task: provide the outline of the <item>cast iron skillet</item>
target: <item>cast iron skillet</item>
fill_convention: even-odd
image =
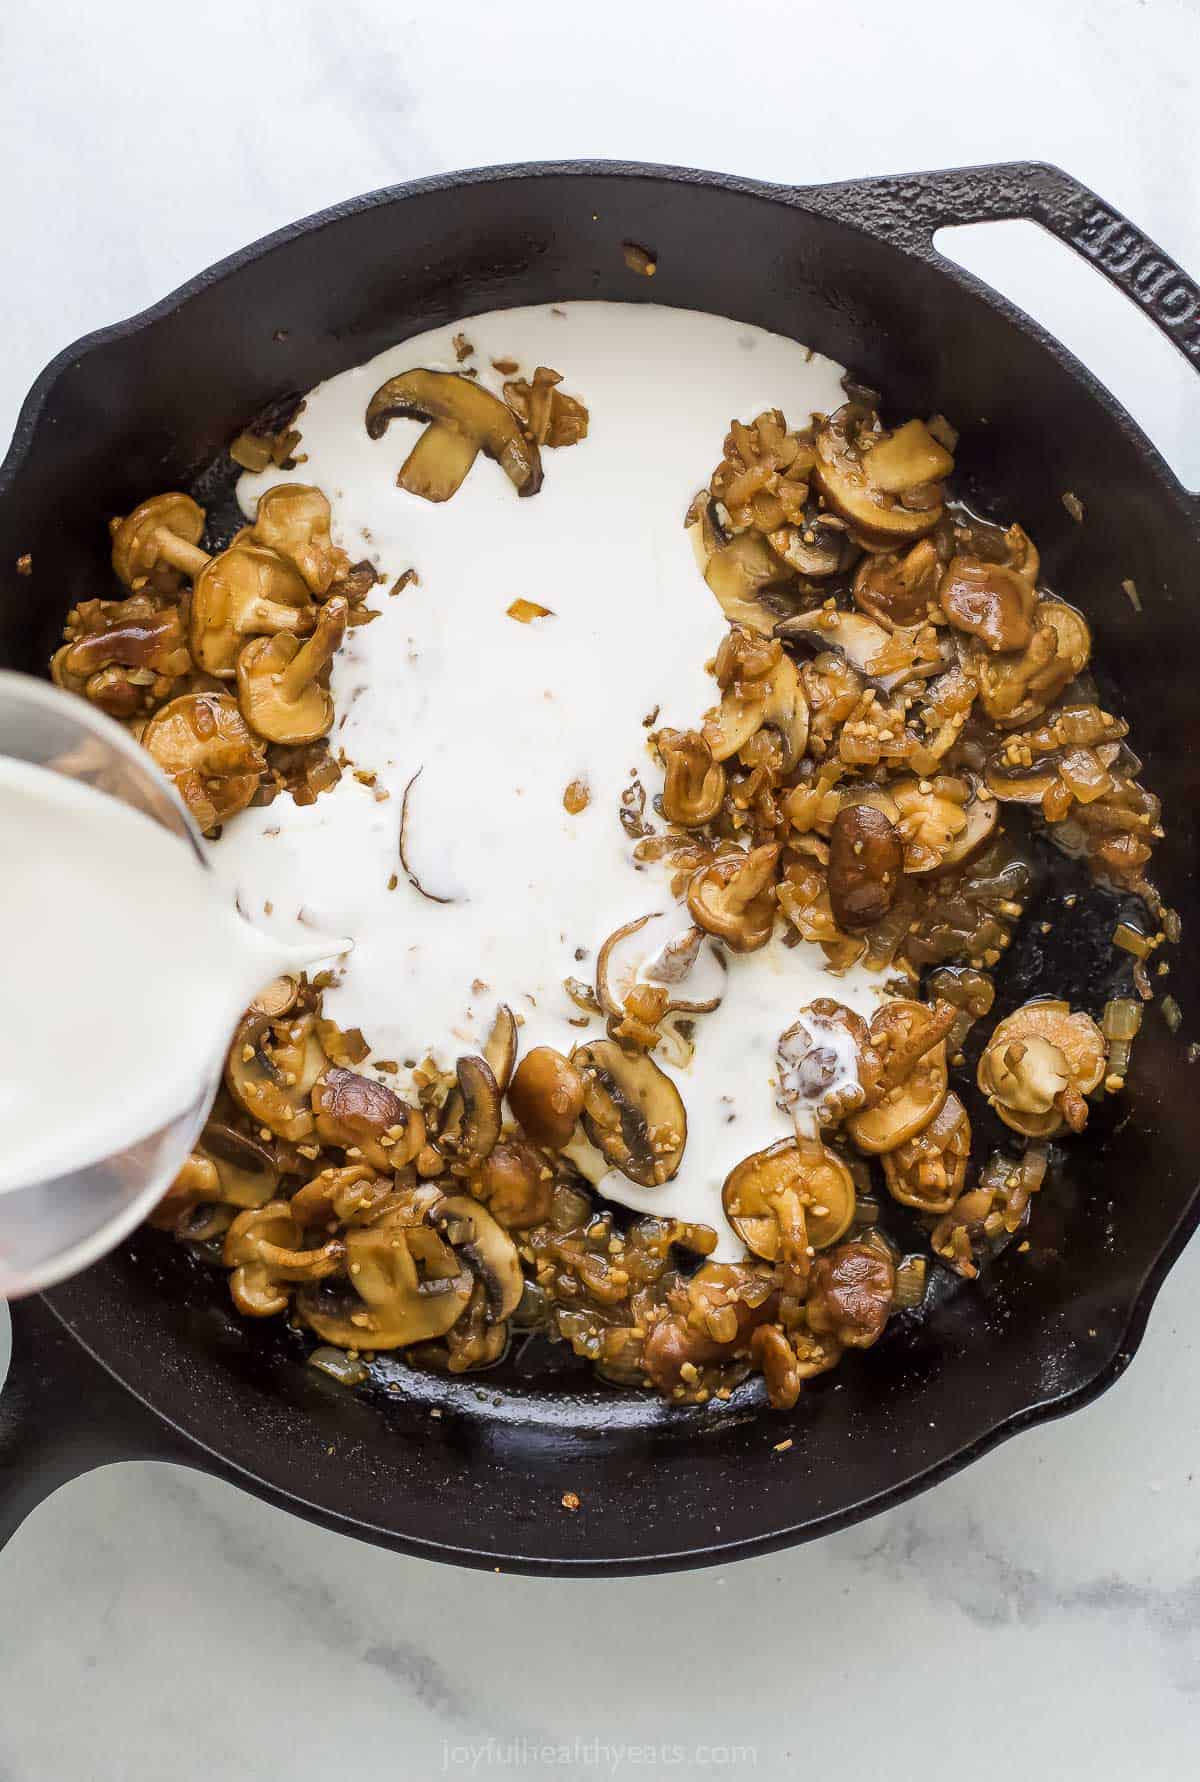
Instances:
[[[584,297],[652,301],[722,313],[803,339],[885,389],[897,412],[944,410],[963,431],[959,486],[999,517],[1020,516],[1041,547],[1047,580],[1091,616],[1171,826],[1157,863],[1166,898],[1191,922],[1200,758],[1193,595],[1200,582],[1200,509],[1114,400],[1050,337],[935,251],[932,231],[946,223],[1033,217],[1086,256],[1200,366],[1200,294],[1162,252],[1073,179],[1045,165],[1008,165],[790,190],[686,170],[599,164],[487,170],[425,181],[355,200],[245,250],[141,316],[68,348],[31,391],[0,479],[0,663],[42,671],[70,601],[108,588],[104,520],[154,490],[199,481],[211,495],[223,445],[259,410],[430,326],[501,306]],[[201,1467],[324,1525],[427,1557],[534,1572],[648,1571],[724,1560],[813,1537],[875,1512],[946,1476],[1018,1429],[1084,1404],[1127,1365],[1164,1274],[1197,1222],[1198,1077],[1155,1009],[1137,1046],[1130,1097],[1107,1111],[1037,1203],[1024,1254],[1010,1248],[979,1289],[943,1280],[930,1308],[811,1388],[793,1414],[770,1413],[747,1385],[725,1409],[666,1409],[650,1398],[599,1388],[561,1349],[517,1352],[495,1373],[454,1381],[394,1367],[404,1391],[351,1395],[312,1372],[280,1326],[243,1323],[180,1251],[151,1232],[42,1301],[15,1305],[13,1367],[0,1404],[0,1542],[57,1483],[109,1460],[153,1456]],[[1039,914],[1063,915],[1047,942],[1032,921],[1000,993],[1011,1004],[1039,971],[1094,1010],[1110,990],[1113,901],[1089,894],[1066,916],[1071,869],[1047,870]],[[1176,949],[1171,986],[1185,1012],[1200,1006],[1196,948]],[[625,267],[623,241],[651,247],[659,265],[652,282]],[[1071,489],[1085,504],[1085,524],[1072,524],[1059,501]],[[1134,577],[1146,608],[1139,619],[1120,589]],[[680,363],[663,376],[702,377],[703,367]],[[573,1516],[559,1505],[567,1489],[583,1501]],[[32,579],[14,569],[32,551]]]

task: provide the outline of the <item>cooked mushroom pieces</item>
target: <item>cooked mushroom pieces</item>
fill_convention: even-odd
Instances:
[[[267,764],[261,745],[250,733],[233,698],[225,693],[188,693],[171,700],[150,719],[141,742],[175,786],[201,830],[207,834],[250,805],[258,789]]]
[[[761,534],[749,531],[729,537],[714,526],[708,504],[702,504],[699,514],[688,526],[706,583],[729,621],[761,637],[771,637],[782,611],[788,610],[788,602],[772,603],[767,593],[783,588],[793,579],[789,570],[770,549]]]
[[[1072,1012],[1067,1002],[1049,1000],[1029,1002],[997,1025],[978,1064],[978,1085],[1002,1120],[1010,1127],[1031,1137],[1049,1137],[1067,1127],[1078,1133],[1088,1119],[1087,1095],[1097,1088],[1104,1074],[1106,1054],[1105,1038],[1093,1020],[1081,1011]]]
[[[614,1041],[600,1039],[574,1048],[570,1061],[582,1077],[584,1089],[582,1121],[587,1138],[611,1165],[638,1185],[649,1188],[662,1185],[676,1174],[683,1157],[687,1133],[686,1111],[675,1084],[646,1053],[629,1053]]]
[[[768,944],[773,929],[775,913],[774,879],[780,851],[776,844],[765,844],[747,852],[737,849],[696,870],[688,884],[687,905],[694,922],[738,953],[752,952]]]
[[[915,874],[944,870],[962,863],[982,847],[994,832],[1000,814],[995,799],[961,776],[939,774],[925,780],[909,775],[892,782],[887,790],[896,807],[896,828],[904,850],[904,871]]]
[[[402,1167],[418,1153],[425,1141],[425,1122],[421,1110],[410,1107],[386,1085],[343,1067],[329,1066],[311,1086],[311,1103],[317,1136],[323,1144],[342,1148],[354,1161],[361,1160],[380,1172]]]
[[[173,492],[149,498],[127,515],[111,522],[113,568],[120,581],[136,591],[152,578],[164,590],[178,584],[180,574],[193,578],[208,562],[208,554],[198,547],[205,523],[205,511],[185,493]]]
[[[440,502],[451,498],[464,479],[479,452],[498,463],[520,496],[536,495],[542,484],[542,467],[537,443],[526,434],[512,408],[474,381],[457,374],[416,368],[387,381],[373,394],[366,412],[366,430],[372,439],[380,439],[393,419],[405,418],[429,423],[396,478],[402,488],[427,500]]]
[[[503,386],[504,399],[520,420],[528,435],[537,445],[557,449],[572,446],[587,437],[589,418],[588,411],[582,402],[560,390],[561,374],[545,366],[537,366],[532,381],[517,379],[506,381]]]
[[[189,638],[191,651],[197,667],[218,679],[234,679],[239,649],[247,637],[285,633],[306,634],[312,630],[317,616],[306,585],[296,570],[268,549],[249,542],[239,543],[210,560],[200,573],[192,590]]]
[[[89,601],[80,603],[69,613],[65,634],[67,640],[51,660],[51,676],[57,686],[82,695],[119,720],[150,713],[179,690],[192,665],[179,608],[144,592],[120,601]]]
[[[254,540],[292,567],[312,594],[324,597],[335,581],[347,573],[350,567],[348,555],[332,544],[330,503],[319,488],[301,484],[280,484],[264,492],[259,499],[251,533]]]
[[[948,1087],[945,1036],[954,1022],[955,1010],[948,1004],[929,1005],[909,999],[897,999],[885,1004],[872,1019],[870,1030],[871,1046],[880,1058],[880,1072],[871,1105],[849,1117],[848,1129],[858,1149],[871,1154],[882,1154],[897,1148],[928,1126],[945,1102]]]
[[[525,1230],[549,1218],[554,1187],[554,1172],[533,1145],[516,1138],[500,1140],[471,1180],[472,1192],[507,1230]],[[579,1104],[582,1108],[582,1088]]]
[[[871,1048],[867,1024],[856,1013],[832,999],[821,998],[801,1010],[795,1023],[780,1037],[777,1054],[777,1105],[791,1116],[799,1139],[814,1138],[820,1128],[834,1125],[862,1105],[878,1074],[878,1061]]]
[[[197,1147],[198,1154],[210,1162],[215,1173],[215,1191],[211,1196],[212,1200],[245,1209],[263,1206],[272,1199],[278,1187],[280,1170],[272,1147],[244,1133],[225,1121],[209,1119]]]
[[[808,1328],[818,1336],[830,1335],[846,1347],[867,1348],[877,1341],[885,1327],[892,1306],[895,1283],[895,1265],[881,1246],[851,1241],[815,1259],[805,1306]]]
[[[512,1317],[522,1299],[524,1280],[516,1247],[508,1233],[487,1208],[465,1193],[441,1194],[430,1206],[426,1216],[429,1222],[464,1260],[482,1289],[487,1322],[494,1325]]]
[[[1032,635],[1026,647],[1016,656],[981,654],[975,666],[979,678],[980,700],[988,716],[1002,729],[1025,724],[1039,717],[1087,665],[1091,654],[1091,633],[1082,615],[1066,603],[1055,599],[1042,599],[1034,610]]]
[[[865,545],[885,548],[916,539],[933,530],[943,513],[942,481],[953,469],[953,457],[935,440],[923,422],[914,419],[892,433],[883,430],[876,414],[851,402],[823,422],[816,433],[814,479],[832,509],[847,521]]]
[[[971,1143],[970,1119],[957,1095],[949,1093],[940,1111],[923,1131],[882,1157],[887,1188],[894,1199],[927,1214],[938,1215],[947,1212],[963,1190]]]
[[[274,1201],[239,1214],[228,1230],[223,1247],[223,1264],[231,1270],[230,1291],[236,1308],[246,1316],[274,1316],[286,1310],[293,1290],[297,1283],[315,1283],[339,1270],[346,1250],[341,1239],[333,1238],[316,1247],[308,1247],[305,1232],[294,1218],[287,1201]]]
[[[665,1395],[679,1401],[704,1402],[715,1388],[729,1384],[747,1373],[751,1331],[772,1317],[776,1301],[773,1285],[754,1265],[706,1262],[687,1282],[668,1294],[669,1314],[655,1322],[645,1340],[643,1365],[648,1379]]]
[[[345,1237],[345,1277],[329,1289],[306,1289],[298,1296],[296,1309],[302,1320],[324,1341],[353,1351],[394,1349],[443,1337],[463,1314],[472,1296],[476,1278],[448,1243],[413,1210],[400,1205],[369,1226],[348,1231]]]
[[[499,1140],[502,1123],[501,1093],[494,1074],[484,1057],[465,1054],[456,1061],[456,1086],[445,1106],[438,1134],[438,1149],[447,1158],[454,1173],[469,1173],[485,1160]]]
[[[887,631],[864,613],[824,607],[779,620],[775,635],[790,642],[800,644],[817,653],[836,652],[857,672],[873,680],[887,692],[911,679],[923,666],[923,643],[916,632]]]
[[[237,658],[236,671],[240,706],[251,727],[268,741],[292,746],[314,742],[327,733],[333,724],[334,708],[332,696],[322,680],[344,637],[348,613],[347,602],[340,596],[329,599],[319,610],[313,632],[303,643],[291,632],[254,638],[242,646]]]
[[[1032,637],[1036,595],[1031,581],[1004,565],[960,555],[952,558],[941,580],[938,597],[942,612],[953,628],[978,640],[988,652],[1009,654],[1026,649]]]
[[[617,929],[603,944],[597,957],[596,988],[601,1008],[623,1028],[616,1036],[652,1046],[657,1040],[657,1026],[670,1012],[701,1013],[716,1010],[725,992],[725,963],[705,931],[674,910],[646,915]]]
[[[274,1022],[264,1015],[249,1012],[236,1029],[227,1058],[225,1080],[232,1097],[259,1126],[290,1142],[300,1143],[312,1133],[314,1124],[309,1097],[327,1061],[315,1033],[315,1017],[310,1013]]]
[[[783,1262],[806,1277],[811,1250],[827,1247],[843,1235],[853,1220],[855,1205],[854,1181],[842,1160],[826,1146],[811,1139],[797,1143],[785,1139],[745,1159],[728,1175],[722,1191],[723,1207],[731,1225],[752,1253],[771,1262]]]
[[[724,767],[715,760],[709,743],[701,732],[666,729],[658,732],[653,739],[664,765],[665,775],[662,797],[662,813],[668,822],[685,827],[699,827],[711,821],[720,811],[727,787]]]
[[[848,803],[839,810],[830,833],[828,873],[828,887],[833,916],[839,927],[851,934],[879,923],[889,912],[898,892],[905,865],[901,835],[885,811],[867,803]]]
[[[887,630],[906,629],[926,623],[938,609],[936,603],[943,566],[934,540],[923,538],[906,550],[895,552],[873,552],[864,556],[856,574],[853,588],[854,600],[859,609]]]
[[[584,1101],[584,1080],[574,1062],[547,1045],[532,1049],[519,1061],[508,1089],[508,1100],[513,1114],[526,1136],[535,1144],[553,1151],[560,1151],[570,1142],[583,1111]]]

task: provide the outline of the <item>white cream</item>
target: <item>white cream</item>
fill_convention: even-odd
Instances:
[[[224,1054],[231,1028],[252,995],[274,976],[330,957],[330,946],[318,938],[297,943],[262,935],[238,914],[216,876],[205,871],[186,840],[119,800],[47,768],[0,755],[0,834],[21,839],[5,856],[3,915],[10,941],[3,972],[7,1018],[0,1026],[0,1195],[120,1155],[190,1106]]]
[[[281,921],[302,905],[311,921],[356,943],[342,982],[326,999],[332,1018],[364,1029],[378,1059],[412,1063],[430,1052],[443,1063],[480,1046],[499,1000],[522,1018],[521,1046],[569,1047],[601,1029],[566,997],[564,978],[593,979],[598,947],[619,925],[672,905],[665,874],[633,863],[633,843],[619,824],[620,796],[636,773],[647,791],[647,819],[662,776],[647,744],[647,723],[688,727],[716,702],[716,686],[705,670],[725,631],[725,619],[699,575],[682,519],[692,495],[708,480],[729,422],[778,405],[794,424],[842,402],[838,367],[796,343],[726,319],[650,306],[579,303],[488,314],[416,337],[314,390],[298,423],[306,459],[293,473],[243,477],[239,494],[249,516],[261,490],[283,479],[318,484],[333,503],[335,540],[356,560],[367,556],[386,578],[372,600],[383,616],[351,634],[334,666],[335,744],[377,780],[371,788],[350,776],[306,809],[283,797],[230,823],[212,857],[218,872],[255,916],[269,902]],[[879,980],[860,970],[832,978],[818,949],[777,942],[748,958],[730,957],[721,1008],[696,1018],[694,1059],[677,1077],[690,1126],[682,1168],[670,1185],[644,1191],[613,1173],[604,1189],[622,1203],[716,1225],[725,1256],[741,1252],[720,1211],[720,1185],[735,1162],[792,1130],[775,1101],[776,1044],[803,1004],[827,994],[869,1015]],[[570,449],[544,452],[545,484],[538,496],[519,500],[499,467],[481,457],[451,502],[433,506],[396,488],[396,473],[419,433],[417,424],[396,421],[378,442],[367,438],[363,418],[370,395],[387,378],[414,366],[456,370],[452,336],[461,329],[474,344],[482,383],[499,391],[493,358],[553,366],[590,411],[589,438]],[[402,796],[410,784],[406,854],[420,885],[448,902],[430,902],[407,882],[397,853]],[[505,612],[518,596],[551,609],[551,616],[522,625]],[[568,815],[562,794],[577,779],[589,788],[587,809]],[[421,578],[392,599],[385,588],[410,566]]]

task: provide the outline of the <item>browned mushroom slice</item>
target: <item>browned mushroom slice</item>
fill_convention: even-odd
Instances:
[[[938,1113],[923,1131],[883,1156],[883,1165],[888,1189],[895,1200],[931,1215],[946,1213],[961,1193],[964,1185],[971,1144],[970,1122],[962,1102],[951,1091]]]
[[[956,1014],[950,1004],[930,1006],[908,999],[897,999],[885,1004],[871,1020],[871,1044],[881,1057],[881,1072],[874,1104],[851,1116],[847,1124],[856,1147],[870,1154],[887,1153],[916,1135],[932,1121],[945,1101],[948,1086],[945,1037]]]
[[[792,578],[786,566],[775,556],[760,533],[748,530],[730,538],[721,534],[712,519],[711,504],[701,501],[689,531],[699,567],[727,619],[761,636],[770,637],[781,614],[763,596],[768,590],[786,585]]]
[[[825,421],[816,434],[814,480],[834,511],[848,521],[865,544],[887,548],[914,540],[933,530],[943,512],[942,480],[953,470],[953,460],[920,420],[911,420],[892,434],[876,430],[877,418],[855,404],[848,404]]]
[[[273,980],[253,998],[249,1006],[250,1011],[277,1020],[289,1013],[296,1003],[299,991],[298,981],[290,975],[283,975]]]
[[[900,834],[884,811],[866,803],[848,803],[838,811],[831,832],[827,883],[832,911],[838,927],[852,934],[874,925],[885,917],[896,899],[905,865]]]
[[[532,1143],[559,1151],[570,1142],[584,1106],[584,1086],[582,1076],[572,1062],[552,1048],[540,1045],[527,1053],[517,1066],[508,1090],[508,1100],[514,1116]]]
[[[1085,1097],[1098,1086],[1104,1074],[1106,1055],[1104,1036],[1091,1018],[1081,1011],[1072,1013],[1067,1002],[1047,1000],[1028,1003],[997,1025],[978,1064],[977,1083],[1001,1119],[1010,1127],[1030,1137],[1049,1137],[1066,1127],[1081,1132],[1089,1114]]]
[[[907,774],[889,783],[887,791],[896,808],[895,827],[903,849],[903,871],[919,874],[956,865],[985,840],[995,826],[997,807],[993,799],[983,803],[974,821],[967,817],[972,788],[967,780],[946,774],[928,780]]]
[[[153,716],[140,741],[171,780],[202,831],[209,832],[248,806],[258,790],[267,763],[260,744],[250,733],[234,700],[228,694],[192,693],[178,696]]]
[[[486,1208],[466,1194],[442,1194],[431,1206],[427,1215],[429,1222],[462,1257],[484,1290],[487,1323],[499,1323],[512,1316],[521,1300],[525,1284],[517,1251],[512,1239]]]
[[[275,743],[294,746],[314,742],[329,732],[334,716],[333,698],[321,679],[344,638],[349,608],[345,599],[337,595],[320,607],[312,635],[303,643],[290,633],[250,639],[239,652],[236,667],[239,701],[247,721],[258,734]]]
[[[1034,632],[1028,645],[1019,655],[1008,657],[981,653],[976,666],[979,678],[981,703],[990,718],[1002,729],[1034,721],[1087,665],[1091,651],[1091,635],[1083,616],[1063,601],[1043,599],[1033,614]]]
[[[870,1045],[869,1027],[858,1014],[832,999],[821,998],[799,1011],[797,1019],[780,1038],[777,1050],[777,1106],[792,1117],[798,1141],[816,1137],[820,1127],[832,1126],[862,1104],[878,1079],[879,1061]]]
[[[770,697],[770,683],[765,678],[760,682],[750,682],[748,692],[732,685],[724,690],[720,706],[706,715],[702,735],[713,760],[721,764],[738,753],[763,726]]]
[[[837,1241],[851,1224],[855,1208],[854,1182],[846,1166],[827,1146],[811,1140],[800,1145],[785,1139],[745,1159],[728,1175],[722,1191],[723,1207],[731,1225],[752,1253],[769,1261],[782,1261],[806,1273],[808,1248],[823,1248]]]
[[[198,1145],[199,1153],[211,1161],[216,1171],[219,1193],[212,1197],[226,1204],[244,1208],[260,1207],[271,1200],[278,1186],[279,1170],[273,1151],[259,1140],[244,1134],[224,1121],[210,1120],[205,1127]]]
[[[325,1341],[344,1348],[375,1351],[403,1347],[445,1336],[465,1310],[474,1288],[474,1276],[432,1227],[411,1225],[408,1211],[399,1208],[368,1227],[349,1230],[345,1238],[347,1281],[339,1292],[306,1289],[296,1299],[299,1317]]]
[[[504,399],[517,415],[534,441],[553,449],[569,447],[587,437],[589,418],[588,410],[582,402],[556,388],[562,381],[561,374],[547,366],[537,366],[531,383],[524,379],[507,380],[503,386]]]
[[[768,536],[770,547],[787,566],[801,576],[819,578],[830,576],[845,566],[848,552],[853,557],[853,547],[841,522],[817,519],[809,523],[785,526],[772,531]]]
[[[711,747],[701,732],[665,729],[657,733],[654,740],[664,765],[665,775],[661,812],[667,821],[685,827],[700,827],[712,820],[721,808],[726,788],[726,775],[722,764],[714,760]]]
[[[223,1262],[231,1270],[230,1291],[237,1309],[248,1316],[272,1316],[286,1310],[294,1284],[319,1282],[340,1268],[346,1248],[340,1239],[332,1239],[317,1248],[305,1248],[305,1235],[285,1201],[276,1201],[240,1214],[230,1227],[224,1243]]]
[[[910,628],[927,622],[936,600],[943,565],[933,540],[925,538],[900,553],[868,553],[863,559],[856,574],[853,593],[856,604],[866,614],[888,630]]]
[[[582,1122],[587,1137],[613,1167],[642,1187],[658,1187],[673,1178],[683,1159],[687,1130],[686,1110],[675,1085],[646,1053],[627,1053],[614,1041],[598,1040],[574,1048],[570,1061],[582,1076],[584,1087]]]
[[[678,910],[652,913],[622,926],[606,939],[597,956],[596,989],[603,1012],[618,1019],[631,1013],[654,1025],[668,1012],[703,1013],[717,1008],[724,994],[726,974],[724,964],[702,929],[686,921]]]
[[[1025,649],[1032,636],[1036,594],[1030,581],[1009,567],[958,555],[951,560],[940,583],[938,598],[947,620],[956,629],[978,639],[991,653],[1012,653]]]
[[[350,1226],[370,1224],[396,1200],[393,1175],[380,1175],[363,1162],[327,1167],[294,1193],[289,1203],[293,1214],[300,1224],[307,1227],[327,1227],[332,1224]]]
[[[696,870],[688,885],[687,906],[695,922],[739,954],[765,947],[772,935],[775,911],[774,878],[780,850],[775,844],[765,844],[748,852],[736,851]]]
[[[330,1066],[310,1088],[317,1135],[323,1144],[344,1148],[348,1154],[358,1153],[367,1164],[381,1172],[400,1167],[419,1152],[425,1137],[424,1117],[419,1110],[410,1107],[386,1085],[341,1066]]]
[[[198,547],[205,521],[205,511],[187,495],[175,492],[153,497],[143,502],[128,515],[111,523],[113,569],[125,586],[136,587],[161,564],[190,577],[196,576],[209,560],[208,554]]]
[[[456,1065],[456,1089],[447,1101],[438,1135],[438,1148],[451,1159],[454,1170],[470,1171],[484,1161],[499,1139],[502,1122],[500,1091],[491,1068],[483,1058],[475,1055],[465,1055],[458,1059]]]
[[[313,1131],[313,1118],[308,1098],[327,1061],[315,1033],[315,1017],[310,1014],[273,1024],[265,1015],[252,1013],[245,1016],[235,1032],[227,1060],[225,1081],[233,1097],[258,1125],[291,1142],[300,1143]]]
[[[916,661],[911,666],[889,669],[886,665],[895,659],[897,639],[864,613],[822,608],[781,620],[776,628],[776,635],[791,642],[802,642],[815,652],[835,651],[860,673],[872,679],[888,692],[912,677]]]
[[[864,1242],[848,1242],[816,1259],[805,1306],[808,1328],[818,1336],[829,1335],[848,1347],[869,1348],[882,1333],[893,1304],[896,1266],[882,1246]]]
[[[447,500],[461,484],[478,450],[499,464],[520,496],[536,495],[542,484],[542,469],[538,447],[522,429],[515,414],[505,403],[474,381],[457,374],[417,368],[389,380],[373,394],[366,412],[366,430],[372,439],[379,439],[395,417],[425,421],[440,437],[423,449],[424,434],[396,479],[402,487],[431,501]],[[410,482],[409,470],[417,462]]]
[[[762,717],[762,727],[772,729],[780,740],[782,770],[790,774],[804,755],[808,743],[810,715],[807,696],[794,661],[785,653],[769,676],[769,691]]]
[[[199,575],[192,590],[189,635],[190,648],[197,667],[218,678],[234,679],[238,652],[247,637],[289,632],[304,635],[313,629],[317,614],[303,579],[289,564],[262,546],[243,541],[210,560]]]
[[[253,539],[290,565],[313,594],[324,596],[335,580],[346,574],[350,566],[347,554],[332,544],[330,503],[319,488],[301,484],[280,484],[264,492],[258,500],[255,522],[250,530]]]
[[[482,1057],[490,1070],[501,1094],[506,1091],[513,1073],[518,1047],[518,1030],[516,1020],[510,1008],[505,1004],[498,1004],[490,1031],[482,1049]]]

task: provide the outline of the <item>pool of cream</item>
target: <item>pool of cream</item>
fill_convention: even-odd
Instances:
[[[305,809],[283,797],[232,822],[214,848],[213,865],[257,920],[304,918],[355,943],[326,1009],[341,1025],[362,1027],[377,1058],[403,1067],[386,1079],[403,1089],[407,1068],[430,1053],[443,1064],[479,1047],[501,1000],[518,1016],[522,1049],[545,1043],[565,1050],[603,1027],[582,1017],[562,986],[566,978],[592,979],[598,947],[617,926],[672,904],[662,869],[638,864],[620,818],[622,791],[639,778],[649,819],[662,776],[647,740],[654,725],[694,726],[718,696],[707,669],[727,625],[698,571],[683,519],[690,499],[708,480],[730,421],[777,405],[793,425],[841,404],[840,367],[794,342],[725,318],[650,306],[583,302],[489,313],[415,337],[312,391],[298,423],[305,460],[292,472],[244,476],[238,493],[249,516],[262,489],[284,479],[318,484],[332,503],[335,540],[356,560],[368,558],[385,578],[370,599],[382,616],[350,634],[334,666],[335,744],[373,785],[347,771],[338,786]],[[688,1114],[683,1164],[670,1184],[643,1190],[613,1172],[603,1190],[623,1204],[715,1225],[725,1257],[742,1253],[721,1212],[720,1186],[740,1158],[789,1134],[792,1122],[776,1106],[776,1042],[805,1002],[830,994],[868,1015],[877,1003],[879,979],[861,969],[833,978],[819,949],[775,942],[730,963],[722,1007],[696,1019],[694,1057],[674,1075]],[[588,439],[570,449],[544,452],[545,484],[537,497],[520,500],[498,466],[481,457],[450,502],[434,506],[395,486],[420,424],[398,421],[372,442],[362,420],[370,396],[385,379],[413,366],[457,370],[454,334],[470,340],[482,384],[500,391],[495,359],[553,366],[590,411]],[[406,860],[427,896],[409,882],[398,855],[401,808],[407,786]],[[530,624],[507,616],[516,598],[550,609]],[[588,805],[572,816],[562,803],[572,781],[587,786]],[[392,596],[387,589],[409,567],[420,577]]]

